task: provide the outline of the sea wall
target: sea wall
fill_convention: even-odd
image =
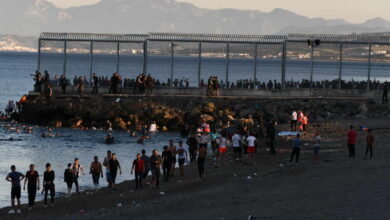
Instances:
[[[55,126],[57,122],[61,122],[62,126],[73,127],[104,127],[107,120],[112,121],[114,128],[126,129],[136,127],[140,124],[149,124],[155,120],[160,128],[164,127],[168,130],[178,130],[187,125],[191,129],[200,124],[203,119],[214,125],[220,125],[228,121],[233,121],[243,124],[252,125],[252,118],[271,117],[282,123],[288,122],[291,110],[303,110],[309,117],[310,122],[317,122],[321,123],[333,120],[364,118],[375,118],[390,117],[389,105],[383,105],[377,100],[357,98],[299,98],[295,97],[283,98],[231,97],[216,97],[173,95],[155,95],[151,96],[133,95],[100,95],[96,96],[86,95],[81,98],[74,95],[68,95],[53,97],[49,103],[44,97],[31,95],[21,112],[14,117],[21,122],[42,125]]]

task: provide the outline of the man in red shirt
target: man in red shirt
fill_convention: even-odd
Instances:
[[[350,129],[347,135],[348,139],[348,143],[349,157],[355,157],[355,152],[356,136],[356,131],[355,131],[353,126],[351,125],[350,124]]]
[[[134,170],[135,171],[135,175],[136,189],[138,189],[140,187],[142,190],[142,178],[145,171],[145,166],[144,162],[141,158],[141,156],[138,152],[137,157],[133,162],[131,173],[132,175]]]

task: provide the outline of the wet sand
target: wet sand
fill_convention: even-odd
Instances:
[[[256,155],[256,166],[233,163],[231,151],[226,158],[225,164],[218,168],[214,168],[210,159],[206,163],[205,178],[198,178],[196,164],[191,164],[186,168],[184,177],[176,176],[167,183],[162,181],[159,191],[148,186],[142,190],[134,190],[134,182],[126,182],[118,185],[118,190],[114,192],[106,188],[96,191],[83,192],[70,198],[57,198],[55,207],[43,208],[40,201],[30,213],[24,205],[21,214],[7,215],[9,207],[0,210],[1,219],[163,219],[248,219],[249,214],[261,219],[387,219],[390,212],[390,191],[388,187],[390,183],[390,165],[389,161],[390,151],[389,130],[378,130],[373,132],[376,139],[374,146],[374,159],[364,160],[365,142],[365,133],[358,131],[358,140],[355,159],[348,158],[346,143],[346,131],[349,121],[344,121],[334,124],[322,125],[320,130],[323,141],[321,148],[321,161],[318,165],[312,162],[313,147],[310,140],[312,136],[308,135],[303,138],[303,143],[309,143],[308,146],[302,146],[301,161],[297,166],[287,164],[290,154],[292,145],[290,140],[278,138],[277,144],[278,154],[272,157],[263,146]],[[390,125],[390,119],[367,119],[354,122],[355,127],[362,124],[372,127],[384,127]],[[288,125],[282,125],[277,130],[285,130]],[[55,184],[65,184],[58,178]],[[122,175],[131,172],[126,169]],[[122,206],[118,207],[119,202]]]

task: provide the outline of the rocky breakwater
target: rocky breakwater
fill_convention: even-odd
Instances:
[[[110,119],[115,129],[133,129],[142,124],[149,124],[154,120],[161,130],[179,131],[185,126],[192,130],[204,120],[213,125],[221,125],[229,121],[238,124],[252,126],[259,117],[271,117],[282,123],[288,123],[291,110],[302,110],[309,115],[310,122],[324,123],[325,122],[359,118],[373,118],[390,117],[389,106],[372,101],[356,99],[306,99],[238,98],[195,97],[175,96],[133,96],[119,97],[107,96],[99,97],[93,97],[77,98],[73,97],[53,99],[49,104],[44,100],[37,98],[28,100],[21,112],[14,117],[18,122],[49,126],[59,125],[76,128],[101,128],[106,125],[106,121]]]

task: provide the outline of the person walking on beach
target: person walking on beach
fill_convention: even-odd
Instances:
[[[68,162],[67,169],[65,169],[64,174],[64,181],[67,185],[67,192],[68,190],[66,197],[69,197],[71,194],[71,192],[73,184],[73,171],[71,167],[73,166],[71,165],[73,164],[69,163]]]
[[[170,171],[171,173],[172,159],[172,153],[169,151],[168,146],[164,146],[164,151],[162,153],[163,169],[164,181],[169,181]]]
[[[103,178],[103,174],[102,165],[99,161],[98,158],[98,156],[94,156],[94,160],[91,164],[90,169],[90,173],[92,176],[94,186],[97,187],[99,185],[99,181],[100,177]]]
[[[347,134],[348,142],[347,141],[349,153],[349,157],[355,157],[355,150],[356,138],[356,134],[357,136],[355,129],[354,131],[354,127],[351,125],[350,124],[350,129]]]
[[[234,154],[236,164],[238,162],[242,163],[241,162],[241,155],[242,151],[241,144],[241,137],[238,132],[239,131],[235,131],[234,135],[232,137],[232,143]]]
[[[119,170],[119,174],[121,175],[122,171],[121,172],[121,167],[119,161],[118,161],[115,153],[112,153],[111,158],[109,161],[109,167],[111,179],[111,188],[115,190],[116,179],[118,170]]]
[[[143,175],[145,171],[145,167],[144,162],[141,158],[141,154],[138,153],[135,160],[134,159],[133,164],[131,169],[131,173],[132,175],[134,170],[135,171],[134,176],[135,176],[136,188],[137,189],[141,188],[142,190],[142,183]]]
[[[96,77],[96,73],[93,73],[92,80],[93,85],[92,94],[98,94],[98,80],[99,82],[97,75]]]
[[[107,151],[107,156],[104,158],[103,165],[104,166],[106,167],[106,180],[108,184],[108,185],[111,189],[112,185],[112,181],[110,171],[109,161],[111,160],[112,155],[111,151]]]
[[[370,129],[367,130],[367,135],[366,139],[367,145],[365,154],[365,158],[366,160],[369,150],[370,152],[370,159],[372,159],[373,153],[373,149],[374,137],[372,133],[372,130]]]
[[[190,158],[190,162],[194,162],[196,161],[196,157],[198,142],[196,138],[195,134],[191,134],[191,135],[186,142],[186,143],[189,147]]]
[[[386,81],[384,84],[382,98],[382,102],[383,104],[388,103],[388,84]]]
[[[155,184],[156,189],[160,188],[159,187],[159,178],[161,174],[161,170],[160,172],[162,161],[161,157],[156,149],[155,148],[152,152],[152,155],[150,159],[151,161],[151,168],[153,179],[153,181]]]
[[[15,198],[17,201],[17,206],[16,213],[21,214],[19,213],[21,213],[20,205],[21,206],[20,202],[21,192],[21,186],[20,182],[26,177],[21,173],[16,171],[16,169],[15,165],[12,165],[11,168],[11,172],[5,177],[6,181],[11,182],[11,210],[7,213],[12,214],[14,214],[15,212]]]
[[[140,152],[142,153],[141,159],[143,160],[145,168],[144,172],[142,176],[142,177],[145,181],[145,184],[149,185],[148,179],[147,181],[148,173],[149,173],[151,168],[151,164],[150,157],[146,155],[146,151],[144,149]]]
[[[293,149],[291,154],[289,163],[293,163],[292,162],[294,158],[295,155],[295,164],[298,164],[300,152],[300,148],[301,144],[300,134],[297,134],[295,139],[293,141]]]
[[[318,131],[317,131],[314,136],[314,152],[313,161],[317,163],[320,162],[320,157],[319,155],[320,151],[321,137]]]
[[[296,111],[294,109],[291,115],[291,131],[296,131],[297,125],[298,115]]]
[[[204,168],[205,160],[207,155],[207,151],[205,147],[204,146],[200,146],[198,149],[198,155],[197,162],[199,174],[200,179],[201,178],[203,178],[204,174]]]
[[[81,173],[82,175],[84,174],[83,169],[84,168],[80,165],[79,160],[80,159],[76,158],[75,157],[74,162],[71,169],[72,169],[73,177],[73,182],[76,188],[76,192],[79,194],[80,194],[79,190],[79,186],[78,179]]]
[[[176,162],[177,162],[176,155],[177,154],[176,147],[173,142],[173,140],[171,140],[170,139],[168,148],[172,155],[171,173],[171,177],[173,177],[175,172]]]
[[[179,166],[180,176],[184,176],[184,165],[186,161],[187,159],[188,161],[188,154],[186,150],[183,146],[183,142],[181,141],[179,141],[179,147],[177,149],[178,156],[178,160]]]
[[[227,139],[224,131],[221,136],[217,139],[218,141],[219,146],[218,151],[219,155],[218,156],[218,166],[221,166],[224,162],[225,155],[227,151]]]
[[[28,201],[28,209],[31,210],[32,210],[32,206],[34,205],[36,196],[36,192],[40,189],[40,184],[38,172],[35,169],[35,167],[32,163],[29,168],[29,171],[26,172],[23,190],[27,189],[26,188],[26,184],[27,182]]]
[[[254,137],[252,133],[250,133],[246,140],[247,144],[248,161],[249,166],[250,165],[254,165],[254,155],[256,151],[256,143],[257,139]]]
[[[48,163],[46,165],[46,170],[44,173],[43,181],[44,195],[44,206],[46,209],[47,205],[47,201],[48,193],[50,190],[51,204],[53,206],[54,206],[55,188],[54,180],[55,178],[55,172],[51,169],[51,165],[52,164]]]

